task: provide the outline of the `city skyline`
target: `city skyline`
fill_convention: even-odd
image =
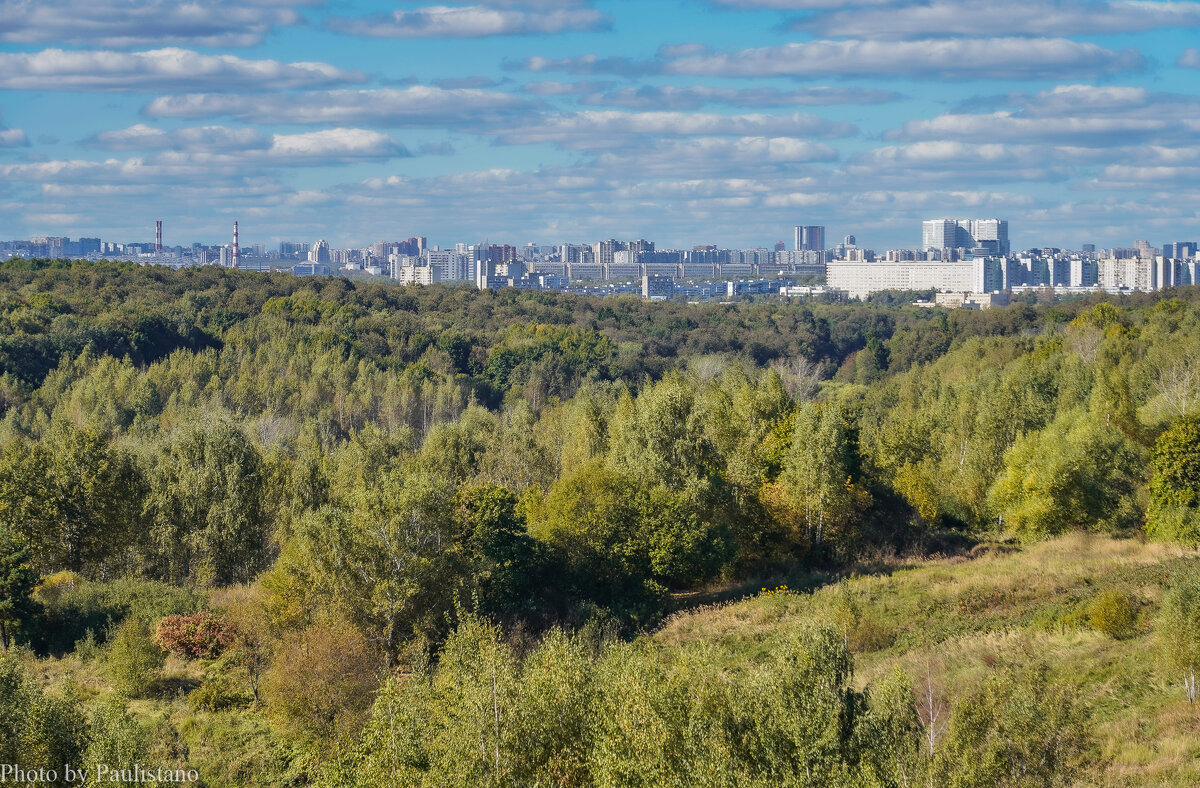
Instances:
[[[824,225],[829,241],[852,233],[876,248],[913,248],[913,226],[931,217],[1006,216],[1012,223],[1011,248],[1121,246],[1143,236],[1166,244],[1200,235],[1200,149],[1191,143],[1200,121],[1198,2],[1019,0],[997,9],[980,1],[650,0],[490,0],[452,5],[308,0],[214,0],[197,19],[194,6],[165,0],[0,0],[6,22],[0,45],[0,237],[60,236],[152,240],[155,220],[164,221],[164,244],[224,243],[236,218],[244,237],[263,244],[324,238],[339,248],[419,234],[444,247],[464,238],[543,243],[600,238],[658,238],[663,245],[750,248],[788,241],[794,225]]]
[[[98,257],[130,246],[132,254],[150,257],[176,254],[191,249],[226,249],[234,262],[238,255],[239,221],[233,220],[232,241],[163,243],[163,220],[154,220],[153,241],[129,239],[123,242],[107,237],[76,237],[39,234],[25,239],[0,240],[0,255],[17,256],[22,253],[43,257]],[[888,254],[911,252],[920,253],[946,250],[1005,257],[1025,251],[1039,252],[1043,250],[1097,252],[1097,244],[1041,244],[1024,249],[1014,248],[1009,241],[1009,223],[1007,219],[941,219],[921,219],[920,244],[887,247]],[[562,239],[540,243],[532,241],[520,246],[507,243],[510,239],[456,240],[448,244],[430,243],[428,236],[418,235],[407,239],[387,238],[332,247],[324,237],[307,242],[297,237],[266,244],[258,242],[244,245],[253,255],[261,257],[276,249],[284,257],[291,256],[293,248],[319,248],[366,252],[386,246],[418,244],[421,250],[484,248],[501,248],[515,252],[523,246],[536,249],[616,245],[620,249],[654,249],[658,241],[642,239]],[[873,256],[879,247],[869,242],[860,244],[854,234],[845,235],[842,244],[827,243],[825,225],[794,225],[791,247],[783,240],[740,247],[746,251],[842,252],[852,248]],[[1125,253],[1134,257],[1160,253],[1167,258],[1195,258],[1198,246],[1196,241],[1176,240],[1160,244],[1139,238],[1129,246],[1112,245],[1108,250],[1118,257]],[[676,246],[666,245],[658,248],[677,250],[732,249],[737,247],[687,243]],[[31,244],[40,248],[32,250],[13,249],[13,244]],[[499,240],[500,247],[491,242]]]

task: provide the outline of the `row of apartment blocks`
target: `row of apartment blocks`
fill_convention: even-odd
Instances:
[[[676,280],[731,277],[792,276],[817,276],[825,274],[825,265],[795,265],[728,263],[723,264],[665,263],[613,263],[605,265],[576,263],[566,264],[540,261],[528,264],[519,262],[492,264],[483,261],[475,262],[454,253],[433,253],[421,258],[397,259],[390,267],[390,276],[404,284],[431,284],[439,282],[474,281],[481,288],[512,286],[522,286],[521,280],[541,277],[550,282],[612,281],[638,279],[648,276]]]
[[[807,251],[722,253],[721,258],[739,262],[698,262],[687,252],[619,251],[612,262],[563,262],[541,259],[523,260],[513,247],[470,247],[453,250],[427,250],[417,255],[390,254],[388,275],[405,284],[472,281],[481,289],[507,287],[565,289],[572,281],[689,280],[716,278],[825,275],[829,289],[859,299],[884,290],[987,293],[1049,287],[1072,290],[1147,291],[1200,282],[1200,262],[1196,257],[1128,256],[1129,250],[1113,250],[1120,257],[1096,256],[1089,252],[1061,253],[1054,249],[1008,256],[968,255],[962,259],[950,254],[888,252],[884,260],[866,259],[856,252],[824,264],[814,262]]]
[[[1093,257],[1082,254],[1049,256],[1021,255],[1009,257],[979,256],[961,260],[925,260],[869,262],[838,260],[827,263],[827,283],[831,289],[843,291],[851,297],[860,298],[885,290],[913,291],[932,290],[941,292],[988,293],[1047,287],[1082,292],[1101,290],[1108,292],[1153,291],[1170,287],[1200,283],[1200,259],[1157,256],[1147,257]]]
[[[389,254],[387,272],[393,278],[407,284],[430,284],[435,282],[474,281],[482,288],[504,286],[521,286],[519,280],[550,276],[550,281],[605,281],[635,279],[650,276],[684,279],[739,276],[825,275],[825,268],[816,253],[784,250],[728,250],[706,249],[685,251],[617,250],[607,262],[595,262],[593,257],[564,262],[554,257],[529,260],[518,254],[513,247],[460,246],[454,250],[428,250],[417,255]]]

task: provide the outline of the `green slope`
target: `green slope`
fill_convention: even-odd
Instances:
[[[977,690],[986,678],[1009,667],[1024,668],[1044,663],[1053,683],[1076,687],[1087,709],[1087,726],[1095,740],[1091,769],[1075,778],[1076,785],[1136,786],[1200,784],[1200,705],[1188,707],[1181,681],[1166,666],[1155,626],[1160,596],[1172,569],[1197,558],[1197,553],[1176,546],[1077,534],[1024,547],[998,546],[977,550],[975,555],[909,563],[899,562],[888,572],[852,578],[810,593],[766,592],[744,601],[676,615],[653,638],[668,649],[704,642],[732,666],[764,658],[791,631],[814,620],[830,620],[843,627],[856,658],[856,682],[865,686],[901,668],[913,678],[919,692],[930,684],[944,711],[938,722],[945,722],[951,701]],[[1132,628],[1118,639],[1097,629],[1105,626],[1096,600],[1125,597],[1133,614]]]

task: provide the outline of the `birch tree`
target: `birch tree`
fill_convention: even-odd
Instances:
[[[821,545],[829,531],[846,525],[857,511],[861,495],[854,483],[854,449],[846,423],[840,410],[835,406],[812,404],[800,409],[797,415],[791,449],[783,470],[783,480],[792,503],[802,515],[809,542],[815,546]]]
[[[1169,667],[1175,674],[1177,680],[1181,680],[1189,703],[1194,703],[1197,696],[1196,672],[1200,662],[1200,571],[1193,565],[1174,576],[1163,599],[1158,629]]]

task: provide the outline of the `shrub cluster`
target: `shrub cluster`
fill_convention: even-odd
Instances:
[[[155,640],[163,649],[181,656],[194,659],[212,659],[217,657],[234,642],[234,633],[232,628],[224,618],[209,611],[201,611],[196,613],[179,615],[168,615],[158,622],[155,633]]]

